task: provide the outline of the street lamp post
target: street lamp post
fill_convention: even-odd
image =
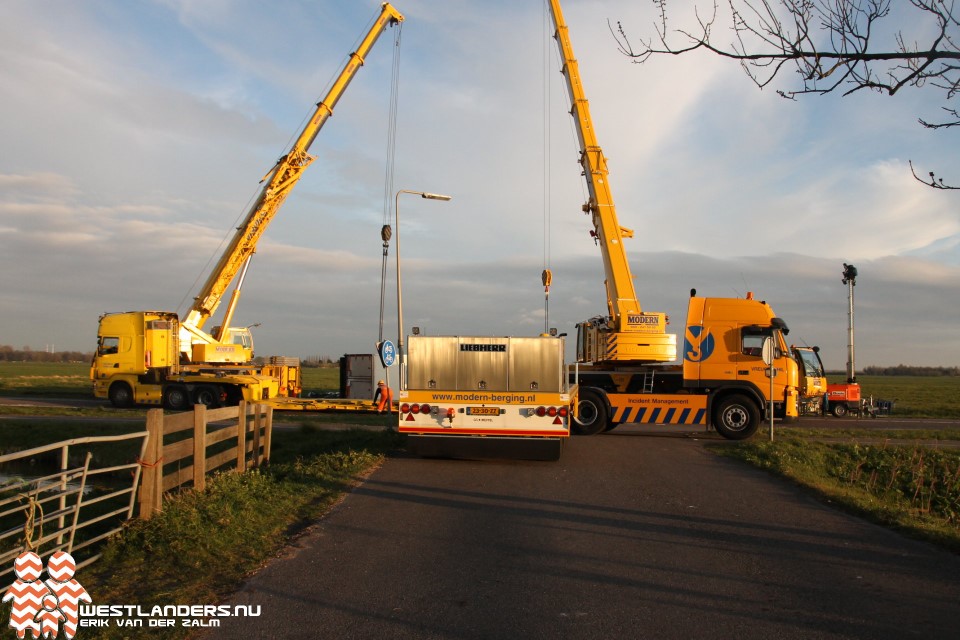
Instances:
[[[397,287],[398,339],[397,352],[400,369],[399,382],[400,390],[405,389],[406,379],[406,354],[404,346],[404,338],[402,314],[402,300],[400,254],[399,209],[399,196],[403,194],[418,195],[422,198],[427,199],[445,201],[450,201],[452,196],[419,191],[405,190],[398,190],[395,197],[395,227]]]

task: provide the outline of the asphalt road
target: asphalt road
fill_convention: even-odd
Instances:
[[[960,619],[960,558],[842,513],[803,494],[790,484],[707,452],[703,444],[718,438],[711,434],[625,427],[605,435],[571,439],[559,463],[426,460],[399,456],[390,459],[332,511],[247,582],[229,603],[261,605],[259,617],[220,618],[221,626],[207,638],[554,638],[785,638],[957,638]]]

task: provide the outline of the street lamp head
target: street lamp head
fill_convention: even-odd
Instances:
[[[400,369],[400,389],[406,389],[406,355],[404,348],[403,315],[401,280],[399,211],[399,198],[400,194],[418,195],[422,198],[443,201],[450,201],[452,196],[440,194],[410,190],[397,190],[395,197],[395,207],[394,211],[396,223],[395,235],[396,239],[396,269],[398,337],[397,352]],[[386,238],[384,242],[386,247]]]

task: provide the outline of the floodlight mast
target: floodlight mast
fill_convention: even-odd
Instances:
[[[844,263],[843,278],[842,282],[848,285],[848,349],[847,372],[847,382],[852,384],[856,382],[855,371],[854,346],[854,289],[858,272],[855,266]]]

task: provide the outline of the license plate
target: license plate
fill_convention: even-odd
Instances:
[[[500,411],[499,407],[467,407],[467,415],[488,416],[500,416]]]

